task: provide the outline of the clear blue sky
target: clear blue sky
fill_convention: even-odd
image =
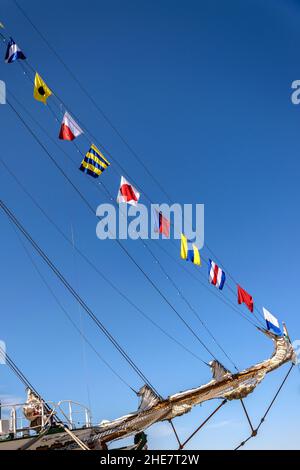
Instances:
[[[291,0],[253,1],[115,1],[60,2],[55,0],[48,4],[27,0],[25,10],[170,194],[176,203],[205,203],[205,239],[236,280],[251,293],[258,308],[265,306],[286,322],[293,340],[299,338],[299,196],[300,108],[292,104],[290,98],[292,81],[300,78],[300,63],[296,52],[300,37],[300,2]],[[68,398],[87,403],[89,393],[95,421],[114,418],[136,409],[137,399],[96,357],[65,318],[35,272],[8,220],[1,214],[1,339],[5,340],[11,356],[43,396],[51,400]],[[137,362],[163,396],[207,382],[210,378],[209,370],[166,338],[140,317],[74,253],[1,166],[1,196],[64,274]],[[0,155],[49,214],[69,236],[73,227],[76,245],[86,254],[151,317],[196,353],[209,360],[209,356],[183,327],[114,242],[100,241],[95,236],[96,221],[7,106],[0,106],[1,136]],[[131,177],[157,202],[166,202],[161,192],[103,119],[99,116],[75,83],[10,0],[1,0],[0,20],[48,84],[121,163]],[[271,355],[272,344],[217,298],[189,277],[152,243],[152,249],[241,369]],[[248,448],[299,448],[299,371],[295,369],[257,438],[249,442]],[[239,402],[225,406],[205,430],[191,441],[189,448],[232,448],[249,433]],[[35,258],[57,296],[99,351],[136,388],[142,385],[140,381],[90,322],[39,259]],[[53,137],[57,138],[59,126],[44,106],[32,99],[32,87],[17,64],[7,65],[2,62],[0,78]],[[125,245],[222,361],[229,366],[140,244],[129,240]],[[89,177],[81,174],[55,146],[30,122],[56,159],[95,207],[108,198],[95,190]],[[246,402],[255,423],[260,419],[287,369],[286,365],[266,379]],[[215,403],[207,403],[175,422],[183,440],[214,407]],[[0,395],[3,399],[24,398],[23,387],[6,367],[1,366]],[[168,424],[162,424],[149,431],[150,448],[176,448],[176,443]],[[113,194],[117,193],[119,178],[110,168],[101,177]],[[79,166],[80,157],[71,143],[61,142],[61,146]],[[87,143],[82,136],[77,142],[82,151],[87,150]],[[176,248],[163,240],[164,247],[175,256]],[[237,299],[228,290],[223,292],[235,303]],[[245,308],[240,306],[240,312],[247,316]],[[201,276],[207,276],[204,265]]]

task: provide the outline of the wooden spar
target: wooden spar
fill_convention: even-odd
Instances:
[[[267,331],[260,330],[274,341],[275,349],[271,358],[250,367],[236,374],[232,374],[216,361],[212,361],[211,366],[213,374],[213,379],[205,385],[169,396],[167,399],[161,399],[146,385],[141,390],[140,395],[142,399],[139,409],[135,412],[104,424],[83,429],[73,430],[74,435],[91,449],[104,448],[106,443],[138,433],[146,429],[156,422],[170,420],[191,411],[192,407],[209,400],[218,399],[229,401],[237,399],[241,400],[253,391],[266,375],[289,361],[295,362],[295,353],[289,339],[284,336],[278,337]],[[65,433],[43,435],[37,442],[33,442],[29,445],[32,450],[45,449],[73,449],[74,441]],[[15,439],[0,444],[0,449],[21,449],[25,439]]]
[[[248,368],[238,373],[232,374],[223,368],[223,376],[215,378],[215,373],[216,367],[223,367],[216,361],[212,361],[211,366],[214,376],[213,380],[206,384],[194,389],[178,393],[170,396],[164,400],[157,398],[155,403],[151,405],[148,409],[131,414],[94,428],[94,435],[90,443],[90,445],[98,441],[104,443],[125,437],[140,432],[155,423],[160,421],[169,420],[182,415],[190,411],[192,407],[208,400],[217,399],[224,399],[231,400],[244,398],[253,391],[266,375],[286,363],[295,359],[295,354],[292,346],[289,340],[283,336],[277,336],[266,330],[259,330],[273,340],[275,347],[274,353],[271,358]]]

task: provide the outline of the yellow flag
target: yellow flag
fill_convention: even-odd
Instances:
[[[46,104],[47,100],[52,94],[52,92],[37,72],[35,76],[34,87],[34,98],[39,101],[44,102],[42,103]]]
[[[181,234],[181,258],[185,260],[188,258],[188,248],[187,239],[184,234]]]
[[[193,258],[193,262],[196,266],[197,265],[201,266],[201,260],[199,251],[197,247],[193,243],[193,254],[194,254]]]

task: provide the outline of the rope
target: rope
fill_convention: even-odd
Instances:
[[[261,419],[259,424],[256,429],[252,430],[252,434],[246,439],[239,444],[234,450],[237,450],[244,446],[249,440],[256,436],[261,426],[264,422],[266,417],[271,409],[277,398],[287,379],[291,371],[294,366],[292,363],[287,373],[278,389],[270,403],[266,411]]]
[[[180,445],[179,450],[182,450],[186,445],[204,426],[227,402],[227,399],[224,399],[218,407],[207,417],[193,433]]]
[[[222,295],[218,295],[219,291],[215,289],[211,289],[207,282],[203,282],[192,272],[187,269],[184,263],[182,263],[176,258],[167,251],[164,247],[157,243],[157,247],[167,255],[174,262],[191,277],[198,283],[199,283],[209,291],[213,295],[226,305],[230,307],[233,311],[257,329],[257,325],[250,319],[242,314],[240,310],[232,303],[230,299],[228,299],[222,292]],[[197,272],[201,272],[198,269]]]
[[[141,158],[129,143],[127,139],[123,136],[119,130],[108,117],[101,107],[97,103],[70,68],[43,34],[30,18],[24,9],[20,6],[16,0],[13,0],[16,6],[37,33],[56,57],[80,88],[85,95],[121,140],[131,153],[144,169],[154,182],[166,196],[169,202],[173,201],[168,193],[154,175],[148,168]],[[218,258],[206,243],[207,249],[211,252],[215,259],[218,260]],[[58,95],[54,94],[59,101],[63,104],[66,109],[68,108]],[[226,268],[226,271],[234,283],[237,284],[230,272]],[[263,318],[262,313],[254,305],[254,310]],[[25,63],[35,73],[34,69],[27,60]],[[107,154],[111,156],[107,149],[101,144],[100,146],[105,150]],[[126,172],[122,166],[118,163],[123,172],[126,174]],[[81,124],[79,119],[73,114],[79,123]],[[18,63],[24,68],[24,63]],[[255,318],[260,322],[255,313],[254,314]],[[2,35],[1,35],[5,41],[7,39]],[[98,141],[92,135],[94,141]],[[236,293],[231,290],[235,295]],[[148,198],[150,202],[152,201]],[[220,264],[224,266],[221,262]]]
[[[213,340],[237,371],[239,370],[236,365],[226,352],[224,348],[220,344],[204,322],[201,319],[195,310],[191,305],[171,278],[166,272],[157,258],[154,258],[164,273],[167,279],[171,282],[173,286],[192,312],[196,315],[197,318]],[[188,328],[200,343],[213,358],[217,360],[216,356],[210,351],[204,343],[199,337],[199,336],[195,334],[194,330],[187,326],[187,322],[184,322]],[[143,242],[143,246],[150,252],[153,257],[156,257],[151,250]],[[49,105],[48,108],[50,110],[56,121],[58,121],[57,117]],[[73,142],[78,152],[81,153],[75,142]],[[106,191],[110,194],[104,184],[102,183]],[[28,66],[34,71],[34,70],[27,61]],[[30,79],[26,72],[24,72],[26,76]],[[20,64],[22,66],[23,70],[24,68],[23,64]],[[67,106],[62,102],[65,107]],[[99,188],[98,184],[97,186],[98,190]],[[79,123],[81,122],[77,119]],[[180,317],[181,321],[183,319]],[[205,361],[202,362],[206,363]]]
[[[203,342],[194,331],[192,327],[188,324],[177,310],[171,303],[160,289],[137,262],[121,242],[116,237],[114,240],[119,246],[122,250],[130,259],[147,280],[160,296],[167,304],[176,315],[184,324],[186,327],[198,341],[202,344]],[[94,216],[95,212],[91,205],[80,190],[77,187],[70,179],[65,172],[56,161],[52,156],[45,146],[29,126],[12,104],[8,100],[7,103],[15,113],[29,132],[42,148],[46,154],[54,164],[56,167],[77,193],[88,208]],[[205,361],[201,359],[202,363],[209,367],[209,364]]]
[[[201,358],[193,352],[182,343],[164,329],[149,316],[139,307],[108,278],[76,245],[75,250],[79,255],[95,272],[99,277],[103,280],[113,289],[131,306],[144,318],[156,328],[170,340],[172,341],[189,354],[199,361],[202,362]],[[8,167],[4,161],[0,157],[0,162],[22,190],[48,221],[55,229],[64,239],[67,243],[71,245],[72,243],[71,241],[61,229],[48,215],[35,199],[32,195],[23,185],[12,170]]]
[[[2,200],[0,200],[0,207],[30,243],[38,254],[39,254],[49,267],[75,299],[79,303],[102,333],[103,333],[142,380],[144,381],[160,396],[151,383],[122,347],[104,325],[96,316],[79,295],[68,282],[59,270],[52,262],[17,219]]]
[[[129,145],[127,141],[127,144],[131,150],[135,155],[140,163],[146,170],[149,175],[158,186],[162,189],[164,193],[167,197],[169,202],[171,203],[171,198],[162,187],[159,182]],[[32,23],[24,11],[22,11],[29,21],[37,31],[43,39],[67,69],[74,79],[78,82],[77,78],[74,75],[50,45],[45,38]],[[97,144],[113,159],[121,169],[124,175],[126,173],[126,169],[120,164],[116,158],[114,158],[107,148],[101,143]],[[87,135],[91,136],[91,140],[92,140],[98,143],[98,139],[93,136],[84,125],[76,115],[72,113],[78,122],[85,131],[84,136],[85,138]],[[223,264],[206,243],[207,250],[208,249],[219,264],[225,268],[224,264]],[[70,109],[56,93],[54,95],[65,109]],[[117,133],[123,142],[125,143],[126,139],[123,138],[118,131],[111,122],[107,121]],[[228,276],[234,283],[236,288],[237,282],[233,277],[227,269],[225,269]],[[35,74],[35,70],[27,59],[26,64],[30,69]],[[236,297],[236,292],[226,282],[226,286]],[[254,304],[254,309],[258,314],[258,315],[264,319],[262,314]],[[264,324],[257,316],[253,311],[254,316],[260,324],[264,327]],[[147,195],[143,190],[143,194],[150,203],[154,203]],[[47,106],[50,112],[55,116],[55,114],[50,105]],[[24,71],[25,69],[25,64],[18,62]],[[97,108],[97,105],[90,95],[89,97],[92,101]],[[138,185],[131,176],[132,181],[138,188]],[[208,261],[202,255],[202,258],[208,265]],[[32,82],[32,81],[25,71],[24,72],[28,79]],[[111,170],[115,171],[114,166]],[[54,118],[58,121],[57,117]],[[84,91],[88,94],[86,90]]]
[[[48,290],[58,306],[72,325],[76,330],[84,341],[87,343],[97,356],[121,382],[125,385],[132,391],[136,394],[136,390],[121,376],[119,374],[100,354],[97,350],[88,339],[86,336],[73,320],[71,316],[68,312],[64,307],[45,278],[35,262],[29,251],[25,245],[19,234],[13,225],[13,228],[19,241],[25,252],[29,260],[37,273],[47,289]]]
[[[6,361],[5,362],[17,377],[23,384],[25,387],[30,389],[43,403],[47,411],[48,411],[52,412],[52,408],[48,405],[39,393],[24,374],[22,372],[8,354],[8,353],[3,351],[3,350],[0,344],[0,357],[4,359]],[[55,416],[54,415],[54,419],[58,422],[61,420]]]

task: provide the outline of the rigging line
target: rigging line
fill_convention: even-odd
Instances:
[[[165,269],[162,265],[160,261],[155,255],[148,245],[140,238],[139,239],[142,244],[147,250],[155,261],[159,266],[163,273],[170,282],[180,296],[207,332],[223,353],[235,368],[238,371],[237,367],[227,354],[205,323],[201,318],[198,313],[193,307],[186,297],[184,295],[170,275]],[[102,185],[107,195],[112,199],[112,195],[104,183],[102,181]],[[216,356],[207,348],[207,346],[202,343],[202,345],[213,358],[217,360]],[[98,185],[96,186],[100,189]],[[121,213],[121,215],[125,215]]]
[[[139,184],[132,178],[134,177],[129,176],[127,171],[121,164],[117,158],[107,149],[101,141],[92,134],[82,122],[78,116],[72,111],[72,115],[84,131],[83,134],[84,138],[90,143],[92,142],[98,145],[104,153],[110,158],[114,165],[111,165],[111,170],[116,174],[120,176],[124,175],[134,184],[136,188],[139,188]],[[53,92],[53,96],[59,101],[60,107],[55,104],[59,109],[60,114],[62,111],[61,106],[66,110],[70,109],[58,95]],[[33,85],[34,82],[29,76],[24,63],[19,61],[18,64],[22,69],[25,76]],[[47,103],[47,107],[49,111],[54,117],[56,122],[59,123],[61,122],[57,115],[50,104],[51,103]],[[153,203],[150,197],[143,190],[143,196],[148,200],[150,204]],[[34,72],[34,69],[26,59],[26,66],[28,66],[30,70]],[[82,152],[80,150],[80,154],[84,156]],[[118,172],[116,167],[120,168]]]
[[[240,401],[244,412],[246,416],[247,420],[252,432],[254,431],[254,429],[249,415],[243,400],[241,397]]]
[[[19,369],[12,360],[6,351],[5,353],[0,344],[0,354],[3,360],[5,360],[5,363],[8,364],[11,369],[23,384],[24,386],[29,388],[36,394],[40,397],[39,393],[38,393],[29,381]]]
[[[185,270],[189,275],[191,277],[197,282],[201,284],[204,287],[213,295],[221,301],[226,305],[230,307],[238,316],[244,319],[254,326],[257,330],[257,325],[250,319],[242,314],[231,301],[231,300],[227,298],[224,294],[220,297],[215,290],[210,289],[210,287],[191,272],[181,263],[176,259],[164,248],[159,244],[158,245],[159,249],[161,250],[178,265],[181,269]]]
[[[56,120],[58,120],[57,117],[52,109],[49,107],[49,109],[54,116]],[[222,348],[221,347],[222,350],[225,354],[228,359],[228,356]],[[77,149],[78,152],[80,152],[77,146],[76,145],[75,143],[75,145]],[[234,366],[236,369],[238,368],[234,365]],[[215,357],[213,354],[211,355],[214,357]],[[162,266],[161,268],[163,269]],[[231,359],[230,361],[232,362]],[[147,246],[146,248],[148,248]],[[29,77],[28,76],[28,78],[29,78]],[[144,244],[144,246],[145,246],[145,245]],[[161,265],[160,264],[160,266],[161,266]],[[173,285],[174,285],[174,284],[173,283]],[[177,288],[177,290],[178,290],[178,289]],[[183,297],[182,296],[182,298],[183,298]],[[197,314],[196,313],[196,315],[197,315]],[[199,319],[199,318],[198,317],[198,319]],[[201,320],[200,319],[200,321],[201,321]],[[206,346],[205,347],[206,349]],[[211,354],[211,353],[210,352],[210,354]]]
[[[0,356],[4,358],[5,362],[17,377],[23,384],[26,387],[33,391],[33,392],[39,399],[43,401],[45,407],[48,411],[52,411],[52,409],[42,397],[39,393],[22,372],[8,354],[8,353],[3,351],[3,350],[0,344]],[[60,422],[60,420],[55,414],[54,416],[54,420],[55,418],[56,422]]]
[[[95,181],[95,186],[96,186],[98,190],[100,190],[99,185],[102,185],[106,192],[110,197],[110,198],[113,202],[114,200],[111,194],[104,184],[103,182],[97,184]],[[79,154],[84,157],[84,155],[79,148],[75,141],[74,140],[73,144]],[[262,327],[264,327],[264,322],[263,324],[260,320],[254,313],[254,317],[255,317]],[[57,117],[54,112],[55,111],[51,110],[52,113],[57,121],[58,121]],[[202,257],[207,265],[209,264],[205,257],[202,256]],[[235,292],[228,286],[226,286],[229,290],[235,294]],[[147,197],[146,197],[150,203],[154,203]],[[150,249],[149,248],[144,245],[149,251]],[[158,260],[156,258],[156,261],[160,264]],[[172,241],[175,246],[175,243],[172,239]],[[152,251],[152,256],[154,256],[153,252]],[[121,174],[119,173],[115,170],[116,173]],[[168,275],[165,273],[167,277],[168,279]],[[68,155],[66,156],[69,158],[70,158]]]
[[[38,254],[40,255],[45,262],[58,278],[70,293],[83,308],[91,319],[118,351],[126,361],[143,381],[144,381],[160,396],[151,383],[114,337],[84,301],[79,294],[75,291],[62,274],[58,268],[54,265],[50,259],[30,235],[2,200],[0,200],[0,207],[30,243]]]
[[[52,412],[52,408],[51,407],[43,398],[29,381],[24,375],[13,361],[8,355],[9,354],[5,353],[5,357],[6,363],[9,367],[11,370],[25,387],[30,389],[43,403],[43,404],[47,411]],[[58,424],[62,421],[57,417],[59,416],[54,415],[53,418]],[[0,345],[0,356],[2,355],[3,358],[3,351]]]
[[[202,362],[201,358],[198,356],[165,330],[132,301],[114,284],[112,283],[86,255],[75,246],[75,250],[88,265],[112,288],[130,305],[143,317],[148,321],[155,327],[163,334],[172,341],[196,359]],[[22,190],[29,198],[32,202],[44,216],[48,221],[65,240],[71,245],[72,242],[54,221],[48,215],[24,186],[8,166],[4,162],[2,158],[0,158],[0,162]]]
[[[227,269],[223,262],[217,257],[208,245],[206,245],[207,249],[209,250],[212,255],[225,270],[229,277],[232,281],[234,284],[236,288],[239,284],[233,277]],[[255,304],[254,305],[254,310],[257,312],[258,316],[264,319],[264,317],[260,310],[257,308]],[[236,294],[236,293],[228,284],[228,288],[235,296]],[[255,318],[259,321],[264,325],[257,317],[253,311]]]
[[[144,270],[136,261],[130,253],[120,241],[116,237],[115,241],[125,253],[131,260],[137,268],[143,275],[176,315],[185,325],[196,339],[201,343],[203,342],[201,340],[192,328],[184,319],[181,315],[163,293],[160,288],[156,285]],[[70,179],[64,171],[58,164],[44,145],[34,132],[30,128],[20,114],[11,103],[7,99],[7,103],[13,110],[30,133],[39,144],[57,168],[63,175],[87,206],[92,213],[95,214],[95,212],[91,205],[79,189],[75,185]],[[207,365],[209,368],[209,365],[206,361],[202,360],[203,364]]]
[[[194,314],[203,327],[207,332],[212,339],[237,371],[239,370],[233,361],[227,353],[213,334],[206,324],[201,318],[196,310],[178,287],[170,275],[164,268],[161,263],[147,244],[142,241],[143,245],[151,255],[158,264],[160,268],[167,278],[171,283],[179,295],[181,297],[188,307]],[[217,358],[211,353],[213,357],[217,360]]]
[[[82,91],[98,111],[109,125],[114,131],[122,141],[135,158],[142,166],[147,173],[153,180],[157,186],[161,189],[162,193],[164,193],[167,198],[168,195],[163,187],[150,171],[139,156],[134,150],[129,143],[123,136],[118,129],[112,122],[103,110],[97,103],[80,81],[65,62],[50,43],[47,39],[36,26],[27,14],[25,10],[20,6],[16,0],[14,0],[15,5],[31,25],[37,33],[47,45],[52,52],[67,71],[80,88]]]
[[[81,192],[75,185],[68,176],[62,168],[61,168],[42,142],[38,137],[32,130],[20,114],[12,104],[7,99],[7,103],[21,121],[25,127],[32,136],[36,141],[42,148],[48,157],[62,174],[72,187],[78,194],[85,204],[93,214],[95,213],[94,209]]]
[[[198,314],[192,306],[184,296],[171,277],[170,277],[154,254],[149,247],[144,244],[141,239],[141,241],[144,247],[149,251],[151,255],[156,261],[167,278],[170,281],[181,297],[183,299],[190,309],[195,315],[199,321],[209,334],[227,358],[235,368],[237,371],[238,369],[234,363],[229,357],[228,355],[218,342],[214,336],[205,324],[201,319]],[[218,359],[215,356],[207,347],[201,340],[201,344],[212,357],[216,360]],[[113,200],[112,195],[103,182],[102,181],[102,186],[110,198]],[[57,117],[53,110],[49,106],[49,109],[53,115],[57,121]],[[77,150],[77,152],[81,153],[79,147],[74,141],[73,143]],[[97,189],[100,190],[99,185],[96,185]]]
[[[165,330],[149,316],[139,307],[131,300],[111,281],[99,269],[87,256],[76,247],[74,248],[77,252],[93,270],[130,305],[148,321],[167,337],[188,353],[198,360],[202,362],[202,359]],[[70,240],[54,221],[48,215],[38,203],[32,195],[24,186],[13,172],[5,163],[1,157],[0,162],[22,190],[30,199],[33,203],[39,210],[49,222],[68,243],[71,244]],[[63,152],[65,153],[69,159],[68,153]]]
[[[265,324],[259,317],[263,317],[261,313],[256,307],[254,304],[254,310],[253,315],[261,326],[264,328]],[[214,254],[208,247],[206,243],[207,250],[208,249],[209,250],[216,261],[218,261],[219,265],[223,267],[227,276],[227,272],[230,278],[233,279],[228,272],[225,266],[224,265]],[[225,288],[228,289],[236,298],[236,290],[235,292],[227,281],[225,284]],[[205,264],[209,267],[209,263],[205,256],[201,255],[201,260],[204,260]],[[235,288],[239,284],[234,281]],[[255,310],[259,314],[258,316],[255,314]],[[175,246],[175,242],[173,239],[172,241]]]
[[[200,343],[207,351],[211,355],[216,359],[215,355],[210,351],[204,343],[199,337],[198,335],[196,336]],[[238,370],[237,367],[229,357],[228,355],[222,347],[216,342],[216,344],[218,344],[220,348],[228,359],[229,359],[231,363],[233,363],[235,368]],[[201,319],[198,316],[197,311],[196,314],[196,315],[200,322],[202,323]],[[210,332],[210,336],[216,341],[214,336]],[[182,298],[184,298],[182,294],[181,293]],[[187,325],[185,321],[186,327]],[[193,331],[190,329],[189,327],[190,331]],[[194,313],[196,313],[195,312],[193,309]],[[204,325],[203,326],[207,329]],[[190,305],[189,302],[188,305]],[[190,308],[192,308],[191,305]],[[152,255],[154,256],[153,253]],[[146,248],[148,248],[147,246]],[[209,331],[208,329],[207,331]],[[97,187],[98,189],[98,186]],[[174,286],[174,283],[173,284]],[[187,303],[187,300],[186,301]]]
[[[112,162],[122,170],[125,175],[128,172],[121,165],[118,161],[111,153],[89,130],[84,124],[78,116],[78,115],[71,111],[71,107],[66,104],[53,90],[52,92],[52,97],[51,104],[47,101],[47,108],[54,117],[56,122],[61,123],[61,118],[52,108],[52,103],[57,109],[59,115],[63,114],[63,109],[70,111],[72,115],[76,120],[82,129],[84,131],[82,135],[89,143],[93,142],[96,144],[111,158]],[[35,74],[35,69],[27,59],[23,62],[18,61],[17,63],[22,70],[24,76],[28,79],[30,83],[34,86],[34,79],[29,75],[29,71]],[[117,170],[113,167],[113,171]]]
[[[81,122],[79,118],[74,114],[73,114],[82,127],[87,131],[86,133],[90,135],[92,140],[96,142],[99,147],[103,149],[103,150],[117,165],[122,170],[123,174],[126,174],[126,170],[122,167],[118,161],[108,150],[102,143],[98,143],[98,139],[93,136]],[[59,122],[58,117],[52,109],[50,105],[47,106],[49,110],[54,117],[57,122]],[[143,191],[143,194],[150,204],[153,204],[153,200]],[[84,154],[80,150],[76,143],[74,141],[73,144],[76,148],[78,153],[80,153],[84,158]],[[226,283],[226,287],[232,292],[235,297],[237,293],[232,289],[228,283]],[[112,165],[111,169],[113,170],[115,174],[122,175],[118,170]],[[260,324],[264,327],[264,323],[260,320],[254,312],[253,313],[254,316]],[[68,108],[63,101],[55,94],[56,97],[67,110]],[[254,304],[254,309],[259,315],[259,316],[263,317],[261,313]],[[225,269],[229,276],[234,282],[236,287],[237,283],[233,279],[229,272]],[[208,266],[209,265],[208,261],[202,254],[202,258]],[[139,185],[130,177],[131,181],[135,184],[138,189]],[[206,247],[212,252],[206,243]],[[221,266],[224,266],[222,262],[220,262]],[[169,196],[169,202],[171,199]],[[27,63],[29,65],[28,60]]]
[[[234,450],[237,450],[244,446],[249,440],[257,435],[258,431],[264,422],[266,417],[270,411],[276,400],[279,394],[288,378],[294,366],[293,362],[288,371],[280,385],[278,389],[270,403],[266,411],[261,419],[257,428],[253,430],[251,435],[246,439],[239,444]]]
[[[98,144],[112,159],[116,161],[118,166],[122,169],[122,171],[126,173],[124,169],[114,158],[108,150],[102,144]],[[57,116],[48,103],[48,108],[51,113],[56,121],[56,122],[60,122]],[[19,63],[23,69],[25,75],[30,81],[32,84],[32,81],[25,70],[23,64]],[[77,150],[77,152],[84,156],[74,141],[73,143]],[[230,287],[226,282],[226,287],[235,295],[237,294]],[[264,325],[259,318],[258,319],[254,312],[254,316],[263,328]],[[152,205],[153,201],[143,192],[146,198]],[[61,104],[66,108],[66,106],[60,98],[56,95],[55,95],[60,102],[61,100]],[[208,261],[202,254],[202,258],[208,266]],[[32,71],[34,72],[33,68],[27,60],[27,64]],[[119,175],[121,174],[112,166],[113,171]],[[78,121],[82,126],[82,127],[86,129],[84,125],[82,125],[79,119],[74,115]],[[261,315],[261,312],[254,306],[255,310]],[[19,104],[24,110],[24,108],[16,98],[15,99]],[[207,248],[210,250],[214,257],[216,256],[213,253],[209,248],[206,243]],[[228,272],[226,268],[226,271],[231,278],[233,279],[229,272]],[[92,140],[97,141],[97,139],[92,136]],[[61,147],[55,142],[56,146],[61,149]],[[26,111],[31,117],[33,119],[29,112],[26,109]],[[50,137],[49,137],[53,143],[55,141]],[[70,158],[66,152],[62,152],[66,155]],[[219,263],[224,266],[221,262]],[[11,92],[12,96],[15,96],[12,94]]]
[[[98,357],[120,381],[136,394],[137,394],[136,390],[105,360],[98,351],[88,339],[86,335],[82,331],[76,324],[73,320],[71,316],[63,305],[46,279],[46,278],[42,273],[37,264],[34,260],[33,257],[18,233],[16,227],[13,226],[12,221],[11,223],[13,228],[18,239],[35,271],[36,271],[41,280],[55,301],[58,306],[72,325],[76,330],[79,334],[81,338],[85,341]]]
[[[59,146],[56,140],[52,138],[49,134],[32,115],[27,110],[19,101],[16,97],[11,91],[10,93],[14,99],[18,104],[30,117],[39,127],[48,137],[59,149],[64,155],[74,163],[70,156],[69,155],[63,148]],[[74,143],[75,146],[77,150],[77,152],[81,154],[81,152],[77,145]],[[187,350],[185,346],[183,346],[184,349],[191,353],[191,351]],[[99,184],[98,183],[96,186],[99,191]],[[13,176],[16,181],[17,179],[15,175],[14,174]],[[152,322],[152,320],[148,317],[146,318]],[[162,331],[169,336],[164,330],[160,330]],[[12,175],[11,170],[10,172],[6,166],[6,168]],[[57,121],[57,119],[54,113],[55,120],[56,119]],[[20,181],[17,181],[19,185],[20,185]],[[182,345],[175,340],[178,344]],[[195,357],[194,353],[191,354]],[[110,200],[113,200],[112,196]],[[199,359],[198,355],[197,357],[196,355],[197,359]],[[3,161],[2,159],[2,163],[4,163]],[[157,328],[161,329],[160,327]],[[203,255],[202,258],[203,260]],[[206,262],[205,258],[204,259]]]
[[[91,402],[89,379],[89,370],[87,362],[86,351],[86,344],[84,340],[84,335],[80,335],[81,351],[81,356],[84,376],[88,402],[89,409],[92,409]],[[75,276],[75,287],[77,291],[80,285],[79,278],[78,265],[77,263],[75,249],[75,237],[73,225],[71,219],[70,228],[71,232],[72,250],[73,263]],[[83,313],[81,308],[77,303],[79,318],[79,328],[82,333],[84,332],[84,322]],[[72,212],[73,206],[71,210]]]
[[[123,136],[118,129],[112,122],[100,107],[82,84],[54,48],[33,22],[22,7],[14,0],[14,2],[17,7],[35,30],[39,36],[40,36],[67,71],[79,86],[84,93],[119,137],[132,154],[145,170],[155,183],[161,190],[165,195],[171,204],[172,199],[157,179],[153,174],[148,168],[143,161]],[[233,277],[231,276],[230,272],[226,270],[230,278],[237,284]],[[254,307],[259,315],[262,316],[261,312],[254,305]],[[60,99],[57,95],[55,95],[62,103],[67,110],[68,108]],[[215,257],[212,251],[206,243],[206,246],[213,255]],[[34,71],[33,67],[27,62],[28,66]],[[108,154],[110,153],[106,150],[105,150]],[[220,264],[224,266],[222,262]],[[5,39],[3,35],[1,36]],[[148,198],[150,202],[152,201]],[[102,148],[106,148],[102,146]],[[120,164],[118,164],[121,168]]]
[[[197,428],[184,442],[180,445],[179,450],[183,450],[183,449],[190,440],[200,431],[215,414],[227,403],[227,399],[223,399],[223,400],[220,404]]]
[[[222,300],[221,296],[218,296],[216,292],[211,290],[210,288],[194,275],[189,271],[176,259],[166,250],[159,246],[161,250],[165,252],[168,256],[172,258],[174,262],[175,262],[191,276],[198,282],[205,287],[212,293],[221,300]],[[234,309],[236,313],[238,313],[241,317],[246,319],[256,327],[258,326],[251,320],[251,322],[246,315],[245,317],[242,313],[230,299],[226,297],[226,296],[223,291],[222,295],[230,304],[232,309]],[[250,317],[254,317],[261,326],[263,328],[265,328],[265,325],[255,314]],[[203,277],[205,276],[203,272],[198,271],[201,276]],[[200,258],[203,259],[203,256]]]
[[[254,304],[254,309],[252,313],[253,315],[261,326],[265,327],[265,325],[261,320],[259,317],[260,316],[257,316],[255,312],[256,310],[259,314],[260,313],[256,307],[255,306]],[[235,296],[236,294],[236,292],[228,285],[227,287],[229,291],[233,293]]]

